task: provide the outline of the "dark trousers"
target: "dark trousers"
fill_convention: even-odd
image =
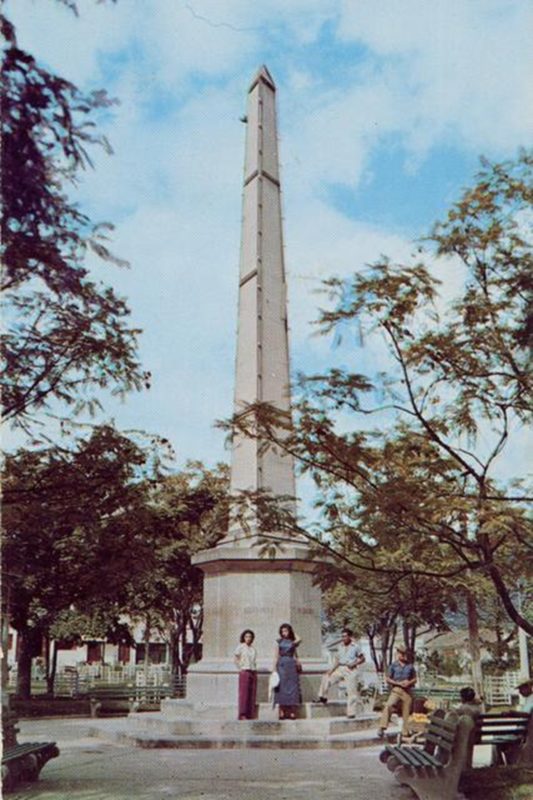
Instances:
[[[239,719],[252,719],[255,714],[257,679],[257,673],[252,670],[241,670],[239,674],[239,688],[238,692],[239,700]]]

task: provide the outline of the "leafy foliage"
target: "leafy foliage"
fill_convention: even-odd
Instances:
[[[317,485],[320,526],[303,533],[329,555],[331,574],[360,586],[361,573],[405,584],[415,575],[429,580],[468,581],[477,574],[491,582],[509,618],[533,634],[533,624],[516,606],[518,583],[530,567],[533,545],[526,505],[529,499],[522,476],[503,472],[501,454],[521,436],[521,427],[532,419],[530,363],[532,264],[530,235],[533,157],[524,151],[514,162],[492,165],[485,162],[474,187],[466,191],[428,238],[432,251],[420,249],[416,264],[397,265],[384,258],[346,280],[332,279],[326,285],[332,308],[321,312],[320,329],[347,342],[369,342],[379,349],[381,370],[367,376],[346,368],[301,378],[294,423],[268,405],[258,403],[232,422],[232,430],[289,450]],[[451,265],[462,274],[463,286],[451,305],[440,297],[437,274]],[[379,415],[379,426],[372,427],[371,417]]]
[[[354,630],[358,635],[365,635],[368,639],[372,657],[377,671],[382,671],[393,661],[394,649],[399,640],[413,653],[418,636],[431,631],[441,632],[449,630],[447,613],[456,609],[457,595],[454,589],[440,581],[415,575],[400,581],[386,578],[374,579],[370,587],[362,571],[357,580],[353,569],[340,571],[322,563],[319,573],[320,583],[325,590],[323,595],[324,607],[330,624],[336,629],[347,626]]]
[[[186,630],[192,631],[198,643],[202,630],[202,572],[191,565],[191,553],[212,545],[227,527],[227,470],[223,465],[211,473],[198,463],[191,463],[186,470],[165,478],[159,468],[165,443],[157,439],[139,443],[104,425],[69,449],[59,450],[57,446],[34,452],[23,451],[7,456],[5,478],[3,573],[8,592],[11,624],[29,640],[38,641],[44,635],[74,641],[92,630],[118,641],[126,636],[125,618],[148,620],[166,636],[170,628],[179,669],[185,669],[192,654],[186,649]]]
[[[104,90],[85,95],[72,84],[41,67],[31,55],[18,48],[13,26],[2,16],[2,31],[7,42],[2,69],[2,196],[3,200],[2,241],[4,310],[8,329],[3,339],[4,366],[2,383],[5,420],[27,427],[35,413],[46,409],[52,401],[61,401],[75,412],[96,407],[98,390],[111,386],[116,393],[141,388],[149,379],[141,370],[136,355],[138,330],[128,327],[129,310],[125,301],[110,288],[91,279],[86,264],[89,251],[104,260],[124,267],[125,263],[111,254],[107,242],[111,224],[93,224],[70,197],[82,171],[92,166],[89,149],[98,145],[111,152],[107,139],[96,132],[95,115],[113,105]]]
[[[153,450],[161,448],[157,439],[144,447],[107,425],[94,430],[90,438],[77,441],[69,448],[52,447],[33,451],[21,450],[5,458],[2,569],[4,588],[8,595],[10,622],[27,640],[39,641],[70,608],[82,610],[86,614],[97,612],[116,614],[128,596],[124,585],[142,566],[145,481],[155,479]]]
[[[199,644],[203,627],[202,596],[203,579],[201,570],[191,564],[191,556],[198,551],[213,546],[227,529],[228,503],[228,469],[222,464],[213,470],[207,470],[200,462],[190,462],[183,471],[160,480],[150,488],[145,503],[146,520],[143,529],[143,545],[141,555],[142,571],[135,573],[126,586],[127,597],[124,608],[132,618],[144,620],[147,627],[156,628],[164,637],[169,637],[175,670],[180,674],[185,672],[191,658],[199,658]],[[192,636],[192,648],[188,638]]]

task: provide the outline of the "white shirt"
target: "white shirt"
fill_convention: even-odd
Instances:
[[[352,641],[348,645],[340,644],[337,651],[337,664],[340,666],[355,666],[357,661],[362,654],[362,652],[356,643]]]
[[[533,713],[533,694],[523,698],[519,710],[524,713]]]
[[[238,661],[240,670],[257,670],[256,662],[257,654],[255,649],[252,645],[248,645],[245,643],[241,643],[236,649],[234,654]]]

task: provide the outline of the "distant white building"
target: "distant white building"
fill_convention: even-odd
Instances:
[[[103,639],[84,638],[81,644],[74,644],[67,642],[57,642],[57,670],[67,667],[75,668],[84,665],[131,666],[144,663],[145,656],[144,627],[141,623],[133,627],[132,634],[135,641],[135,646],[124,644],[113,644]],[[155,629],[150,636],[148,655],[149,663],[155,665],[170,665],[171,657],[169,644]],[[10,629],[8,645],[8,664],[10,668],[15,667],[18,660],[19,650],[19,635],[14,629]],[[44,662],[46,658],[46,642],[43,638],[40,659]],[[49,643],[50,651],[49,656],[52,657],[53,640]]]

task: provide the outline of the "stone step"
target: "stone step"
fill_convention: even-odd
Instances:
[[[353,720],[344,718],[301,719],[293,721],[277,721],[253,720],[249,721],[190,719],[173,719],[157,714],[140,713],[129,717],[132,732],[147,733],[159,735],[226,736],[241,738],[251,736],[262,736],[269,737],[286,735],[289,731],[292,736],[308,735],[323,737],[338,734],[352,733],[377,727],[377,715],[367,715]]]
[[[211,729],[204,723],[204,732],[177,734],[165,729],[167,721],[158,728],[148,721],[149,714],[138,714],[139,718],[146,717],[147,728],[143,729],[130,718],[113,721],[95,721],[89,735],[132,745],[143,748],[224,749],[253,748],[278,749],[350,749],[383,744],[376,737],[375,719],[371,728],[333,733],[329,732],[330,726],[322,724],[320,732],[309,730],[305,734],[301,729],[297,730],[297,722],[283,722],[281,732],[276,735],[266,735],[255,732],[244,723],[244,728],[236,728],[237,733],[230,734]],[[398,732],[397,728],[392,728],[388,731],[387,742],[393,741]]]
[[[236,703],[221,704],[216,706],[189,702],[183,699],[168,698],[161,701],[161,713],[164,717],[174,719],[189,719],[194,718],[234,720],[236,715]],[[346,713],[346,702],[335,700],[326,704],[318,703],[304,703],[297,707],[297,719],[322,719],[343,717]],[[271,704],[261,702],[257,707],[257,715],[259,720],[276,721],[278,714],[277,708],[273,708]],[[359,716],[371,714],[371,708],[362,706]]]
[[[244,737],[221,736],[221,737],[171,735],[154,737],[149,734],[118,733],[117,738],[118,742],[127,743],[142,748],[224,749],[251,748],[278,749],[352,749],[360,747],[375,746],[381,744],[374,732],[369,731],[356,734],[339,736],[321,737],[300,735],[296,736],[283,735],[278,737],[271,737],[255,735]]]

